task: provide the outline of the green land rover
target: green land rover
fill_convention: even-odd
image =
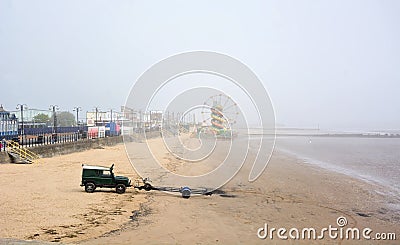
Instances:
[[[94,192],[97,187],[103,188],[115,188],[117,193],[121,194],[125,192],[126,188],[131,186],[131,182],[128,177],[120,176],[114,176],[113,170],[114,164],[109,168],[105,167],[97,166],[82,165],[82,177],[81,186],[85,186],[85,191],[89,193]]]

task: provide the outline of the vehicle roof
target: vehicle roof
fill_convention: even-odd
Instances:
[[[87,169],[98,170],[108,170],[109,172],[110,168],[108,167],[98,166],[82,165],[83,169]]]

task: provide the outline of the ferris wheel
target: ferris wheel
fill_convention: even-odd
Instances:
[[[211,96],[204,102],[204,106],[201,112],[203,122],[203,126],[208,127],[216,134],[223,134],[227,132],[231,131],[232,125],[236,123],[236,120],[239,114],[239,110],[236,102],[232,100],[232,98],[224,94],[220,94]]]

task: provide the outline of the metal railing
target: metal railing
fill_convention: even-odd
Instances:
[[[7,141],[6,144],[6,151],[11,155],[19,158],[23,161],[28,163],[32,163],[36,160],[39,159],[39,155],[38,155],[31,151],[26,148],[21,148],[19,143],[12,141]]]

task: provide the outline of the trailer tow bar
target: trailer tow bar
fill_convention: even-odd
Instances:
[[[153,190],[167,192],[180,192],[182,197],[186,199],[190,198],[190,196],[194,194],[197,195],[213,195],[212,191],[209,190],[205,188],[191,189],[192,188],[186,186],[184,187],[176,188],[178,187],[164,187],[154,186],[151,184],[151,180],[148,178],[144,178],[140,180],[142,182],[140,185],[140,181],[137,181],[134,187],[135,188],[140,190],[145,189],[143,190],[149,191]]]

